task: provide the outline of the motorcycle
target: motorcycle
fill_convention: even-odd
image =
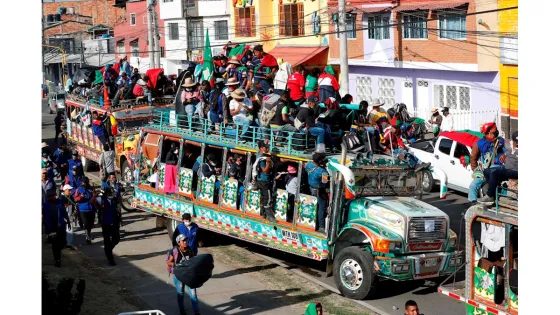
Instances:
[[[134,194],[134,189],[132,185],[128,183],[121,183],[122,192],[121,197],[121,205],[124,210],[128,212],[134,212],[137,210],[131,205],[133,204]]]

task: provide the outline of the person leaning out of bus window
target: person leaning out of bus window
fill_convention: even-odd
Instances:
[[[308,182],[311,191],[311,195],[316,197],[318,202],[317,207],[317,221],[318,231],[324,233],[325,231],[325,223],[327,203],[327,191],[329,180],[329,175],[326,168],[327,159],[325,153],[314,153],[312,157],[312,162],[308,162],[306,166],[306,170],[308,174]]]
[[[93,112],[92,116],[93,120],[92,118],[93,135],[98,137],[99,141],[104,145],[102,146],[108,145],[108,143],[103,126],[104,126],[105,122],[109,119],[110,114],[109,112],[109,115],[105,114],[100,115],[99,113],[95,112]]]

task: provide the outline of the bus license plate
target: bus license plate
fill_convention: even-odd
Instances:
[[[433,267],[437,265],[438,259],[436,258],[428,258],[423,260],[424,264],[424,267]]]
[[[282,230],[282,232],[283,238],[288,240],[293,241],[299,242],[299,238],[298,233],[290,231]]]

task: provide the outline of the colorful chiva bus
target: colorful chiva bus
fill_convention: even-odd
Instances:
[[[500,201],[494,207],[488,207],[481,205],[475,205],[468,209],[465,216],[465,242],[466,262],[464,266],[464,279],[458,275],[453,275],[443,282],[437,291],[454,299],[465,302],[466,315],[488,315],[492,314],[501,315],[509,314],[518,315],[518,224],[517,191],[509,190],[505,195],[499,197]]]
[[[95,112],[103,116],[107,114],[109,118],[103,127],[106,134],[110,135],[108,143],[111,150],[114,150],[116,159],[115,164],[117,171],[121,173],[122,182],[131,183],[133,179],[133,172],[134,168],[133,161],[136,152],[139,129],[153,119],[154,112],[168,111],[174,108],[173,99],[156,98],[154,102],[155,106],[151,107],[144,103],[137,104],[132,101],[121,102],[120,106],[109,109],[102,107],[92,99],[87,99],[79,95],[69,94],[65,100],[66,112],[66,131],[69,148],[77,150],[81,158],[85,171],[91,170],[93,163],[98,163],[100,155],[103,151],[103,145],[98,137],[94,135],[92,125],[92,114]]]
[[[171,235],[184,213],[190,213],[197,224],[202,228],[278,250],[320,261],[326,260],[329,274],[333,273],[339,290],[346,296],[356,299],[363,299],[374,293],[380,284],[379,279],[405,280],[433,278],[452,273],[462,263],[463,257],[455,250],[457,237],[449,227],[449,217],[442,211],[414,197],[419,193],[421,179],[404,161],[392,161],[390,156],[378,155],[361,157],[343,147],[342,154],[328,157],[327,171],[330,175],[326,233],[317,230],[317,198],[311,195],[307,186],[305,166],[310,160],[310,154],[299,148],[300,135],[276,133],[255,128],[250,132],[252,139],[244,140],[239,137],[237,127],[210,124],[206,121],[180,117],[171,113],[159,113],[154,123],[142,128],[137,151],[133,207],[165,218]],[[290,165],[297,169],[298,191],[291,196],[280,182],[273,191],[275,223],[263,219],[259,210],[260,192],[251,188],[252,164],[256,161],[257,141],[268,137],[271,155],[275,161],[276,174],[282,174]],[[221,159],[221,175],[206,177],[200,172],[192,172],[197,159],[203,162],[210,154]],[[227,178],[228,163],[233,159],[241,161],[243,171],[239,179]],[[172,147],[179,148],[177,165],[165,165],[165,157]],[[166,176],[176,177],[176,187],[164,187],[170,183]]]

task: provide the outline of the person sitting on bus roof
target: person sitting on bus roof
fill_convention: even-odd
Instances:
[[[255,92],[261,89],[267,94],[272,92],[271,81],[274,77],[279,68],[279,66],[275,57],[268,53],[265,53],[262,45],[256,45],[253,50],[254,52],[254,57],[252,61],[254,67],[253,70],[254,75],[253,90]]]
[[[232,100],[229,103],[229,110],[235,124],[242,127],[241,137],[246,137],[250,126],[252,124],[253,120],[251,113],[253,106],[252,102],[248,99],[245,92],[241,89],[237,89],[231,93]]]
[[[318,88],[319,98],[319,102],[324,102],[330,97],[339,98],[338,92],[340,88],[339,84],[335,76],[335,73],[332,65],[328,65],[318,79],[318,83],[319,89]]]
[[[138,68],[134,68],[134,69],[131,76],[130,77],[131,82],[131,86],[135,86],[137,82],[141,77],[139,73],[139,72]]]
[[[314,95],[318,98],[318,77],[320,76],[321,72],[319,68],[314,68],[311,73],[307,75],[305,82],[305,98],[307,99],[310,95]]]
[[[147,87],[147,82],[143,79],[139,79],[133,89],[133,94],[136,98],[137,101],[146,97],[150,106],[152,106],[152,94],[151,90]]]
[[[197,84],[189,77],[187,77],[182,85],[184,89],[181,94],[181,99],[182,103],[185,107],[185,111],[188,117],[196,116],[201,117],[203,116],[202,109],[202,98],[196,86]]]
[[[297,130],[307,132],[312,135],[317,137],[317,152],[325,152],[325,143],[331,150],[333,147],[332,139],[329,126],[326,124],[318,122],[319,117],[315,111],[319,104],[318,98],[313,95],[308,98],[306,103],[300,106],[297,116],[294,122],[294,126]]]
[[[289,96],[293,103],[299,105],[305,101],[305,95],[304,91],[305,85],[305,68],[302,64],[297,67],[297,71],[290,75],[287,82],[287,88],[290,92]]]

